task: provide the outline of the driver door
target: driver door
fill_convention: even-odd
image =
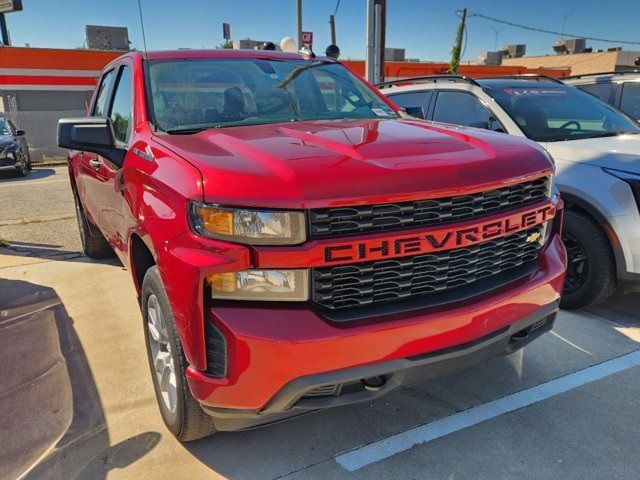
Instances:
[[[83,163],[85,197],[89,202],[93,219],[112,246],[118,250],[123,251],[124,247],[123,229],[124,219],[123,213],[124,203],[122,177],[122,165],[118,165],[106,158],[96,154],[85,153]],[[107,100],[105,104],[107,110],[101,110],[102,115],[110,118],[116,142],[118,148],[128,149],[133,125],[133,105],[132,66],[126,63],[116,67],[113,71],[113,80]]]

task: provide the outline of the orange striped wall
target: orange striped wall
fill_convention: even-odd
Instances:
[[[43,69],[82,70],[96,70],[100,71],[106,64],[124,53],[117,51],[88,50],[80,49],[75,50],[65,49],[27,48],[23,47],[0,47],[0,68]]]
[[[571,70],[567,68],[559,69],[528,68],[520,66],[495,66],[473,65],[460,65],[459,70],[459,74],[474,77],[484,77],[501,75],[530,74],[534,74],[545,75],[553,77],[562,77],[570,75]],[[448,63],[404,62],[385,62],[385,79],[393,79],[405,77],[412,77],[448,73],[449,65]],[[362,60],[342,60],[342,63],[346,64],[356,72],[364,76],[365,72],[365,62]]]

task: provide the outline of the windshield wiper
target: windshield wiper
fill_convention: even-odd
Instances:
[[[608,132],[604,132],[588,135],[581,138],[588,138],[586,139],[597,138],[612,137],[627,134],[636,134],[639,132],[619,131],[612,131]]]
[[[283,89],[296,78],[305,71],[322,65],[328,64],[331,62],[322,61],[314,62],[310,64],[298,67],[292,70],[287,77],[284,78],[281,82],[276,85],[276,88]]]
[[[216,128],[214,127],[199,127],[195,128],[182,128],[163,130],[164,133],[171,134],[191,134],[198,133],[208,128]]]

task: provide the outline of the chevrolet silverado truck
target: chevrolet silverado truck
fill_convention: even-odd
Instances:
[[[69,150],[69,172],[84,253],[99,259],[115,253],[130,272],[139,299],[150,367],[160,412],[168,428],[179,440],[188,441],[220,431],[244,429],[328,407],[370,401],[401,386],[454,372],[497,355],[512,353],[553,327],[566,268],[566,253],[560,239],[562,203],[553,185],[554,163],[542,148],[527,140],[471,128],[439,126],[407,118],[377,90],[335,60],[277,51],[215,51],[131,52],[110,63],[102,73],[87,117],[59,120],[58,144]]]

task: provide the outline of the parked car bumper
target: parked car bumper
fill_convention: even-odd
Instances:
[[[558,235],[554,235],[539,256],[537,271],[529,276],[477,298],[441,309],[432,309],[390,316],[381,320],[358,322],[353,325],[333,324],[308,304],[256,306],[245,303],[215,305],[207,309],[207,319],[225,338],[228,369],[224,378],[215,378],[192,367],[187,368],[188,383],[194,396],[213,417],[219,430],[232,430],[254,426],[320,408],[368,400],[405,384],[450,373],[472,365],[490,356],[512,351],[525,344],[528,333],[534,338],[552,326],[564,280],[566,253]],[[382,388],[369,387],[362,380],[384,376]],[[334,394],[321,396],[331,390],[331,385],[338,385]]]

